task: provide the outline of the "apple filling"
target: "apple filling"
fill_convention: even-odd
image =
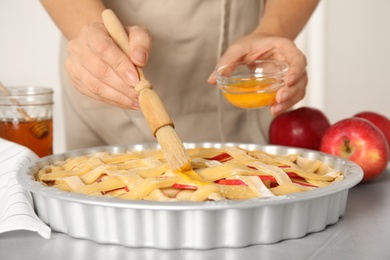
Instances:
[[[45,185],[56,187],[64,191],[100,196],[110,196],[122,199],[137,200],[178,201],[239,200],[266,197],[271,197],[299,192],[304,192],[329,185],[344,178],[342,173],[335,170],[330,166],[318,160],[312,160],[296,155],[275,155],[256,150],[247,150],[239,148],[227,147],[225,148],[196,148],[187,150],[190,156],[193,170],[186,172],[178,172],[170,169],[161,151],[157,150],[149,151],[131,151],[119,154],[102,152],[76,157],[71,157],[63,161],[58,161],[42,168],[35,175],[36,180],[41,182]]]

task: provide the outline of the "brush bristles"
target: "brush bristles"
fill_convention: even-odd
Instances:
[[[157,139],[166,158],[168,163],[172,170],[177,170],[183,172],[187,171],[192,170],[190,157],[187,152],[183,144],[172,127],[169,125],[160,128],[156,133]]]

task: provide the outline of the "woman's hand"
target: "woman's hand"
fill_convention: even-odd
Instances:
[[[274,116],[282,113],[302,99],[305,96],[308,79],[306,69],[307,64],[305,55],[297,48],[293,41],[286,38],[270,36],[254,33],[241,38],[230,46],[221,58],[216,67],[217,68],[224,65],[240,62],[251,61],[261,59],[278,60],[287,62],[290,66],[285,78],[285,86],[278,91],[276,97],[276,104],[271,106],[271,112]],[[216,81],[215,72],[208,79],[208,83],[215,85]]]
[[[69,75],[75,87],[82,93],[95,99],[109,104],[128,109],[139,109],[138,98],[134,89],[139,80],[136,66],[143,67],[146,63],[150,52],[151,44],[151,36],[146,28],[136,26],[126,27],[129,37],[129,53],[125,55],[115,43],[110,36],[102,23],[91,23],[84,26],[77,37],[69,41],[68,46],[68,57],[66,63],[66,67]]]

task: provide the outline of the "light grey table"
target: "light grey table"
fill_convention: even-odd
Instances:
[[[0,234],[0,260],[39,260],[89,260],[119,260],[132,259],[136,260],[175,259],[184,259],[188,260],[199,259],[227,259],[232,260],[269,259],[276,260],[281,259],[306,260],[310,259],[321,260],[336,260],[340,259],[347,260],[390,260],[390,255],[390,167],[378,178],[369,184],[360,184],[350,190],[346,212],[335,225],[329,226],[323,231],[309,234],[303,238],[283,241],[275,244],[267,245],[258,245],[242,248],[225,248],[210,250],[162,250],[143,248],[130,248],[114,245],[104,245],[85,240],[75,239],[65,234],[53,232],[51,239],[47,240],[32,232],[26,231],[19,231]]]

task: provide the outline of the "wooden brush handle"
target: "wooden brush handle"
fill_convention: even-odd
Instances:
[[[140,81],[135,87],[138,96],[141,109],[148,124],[155,137],[157,132],[161,127],[168,125],[174,127],[174,125],[160,98],[155,91],[152,90],[152,86],[145,76],[141,68],[137,68],[140,77]],[[102,12],[102,16],[103,22],[111,37],[121,49],[125,54],[129,55],[129,48],[128,35],[126,31],[120,21],[112,10],[107,9]]]
[[[154,136],[156,136],[156,133],[161,127],[169,125],[174,127],[174,125],[161,100],[157,93],[151,89],[146,89],[142,90],[139,96],[139,101],[141,109],[148,124]]]

